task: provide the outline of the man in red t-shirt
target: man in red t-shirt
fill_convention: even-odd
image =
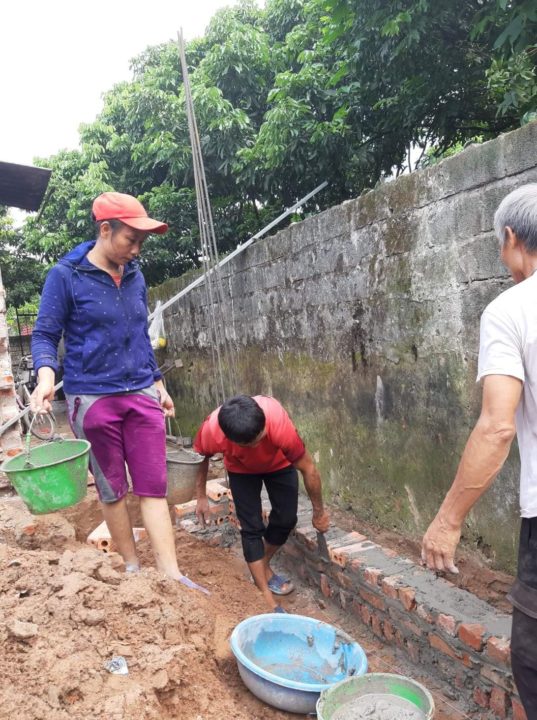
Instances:
[[[197,482],[197,516],[203,524],[210,519],[206,488],[209,458],[216,453],[223,454],[238,519],[240,523],[244,556],[256,584],[261,591],[272,611],[285,612],[281,606],[275,605],[272,593],[285,596],[294,589],[289,580],[274,573],[269,566],[274,554],[286,541],[297,520],[298,490],[298,469],[302,473],[304,484],[313,507],[312,524],[319,532],[326,532],[329,526],[329,517],[323,506],[321,479],[318,470],[290,418],[280,403],[272,397],[239,395],[228,400],[204,421],[194,440],[194,449],[206,458],[200,467]],[[271,504],[268,526],[265,528],[262,517],[261,490],[264,482]]]

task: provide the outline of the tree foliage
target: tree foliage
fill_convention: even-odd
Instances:
[[[321,208],[351,196],[408,167],[408,147],[421,146],[428,157],[445,154],[477,136],[484,140],[517,126],[537,109],[536,48],[537,9],[533,0],[268,0],[262,10],[251,0],[245,0],[214,15],[204,36],[187,44],[187,58],[220,251],[229,250],[325,178],[330,188],[314,201]],[[149,48],[132,61],[133,80],[116,85],[105,94],[103,107],[95,122],[80,127],[80,149],[61,152],[38,163],[53,169],[51,199],[38,219],[29,219],[24,232],[24,249],[50,264],[64,251],[93,232],[89,219],[92,199],[101,192],[112,189],[137,195],[152,214],[170,223],[169,234],[149,240],[142,259],[150,285],[180,274],[199,262],[197,215],[190,146],[177,45],[172,42]]]

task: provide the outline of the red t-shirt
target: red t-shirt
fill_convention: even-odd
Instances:
[[[218,423],[218,408],[206,418],[199,430],[194,441],[193,447],[196,452],[207,457],[223,452],[225,466],[229,472],[248,474],[255,474],[278,471],[298,461],[305,454],[305,446],[289,416],[280,403],[274,398],[263,396],[255,396],[254,399],[262,409],[266,417],[265,435],[256,447],[243,447],[231,441],[225,436]]]

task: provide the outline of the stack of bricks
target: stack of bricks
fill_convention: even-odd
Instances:
[[[220,537],[219,531],[226,525],[230,523],[236,526],[237,524],[234,514],[234,507],[230,491],[225,485],[226,480],[222,477],[208,482],[206,487],[211,521],[204,529],[197,521],[196,514],[197,501],[195,500],[173,506],[177,526],[186,531],[194,534],[203,533],[214,545],[218,544]]]
[[[14,381],[9,348],[8,328],[6,318],[6,308],[5,291],[0,274],[0,426],[16,416],[19,411],[15,396]],[[22,452],[22,442],[20,424],[18,420],[0,436],[0,462]],[[3,474],[0,478],[0,489],[10,487],[10,483]]]
[[[319,587],[324,596],[353,614],[384,642],[395,645],[413,661],[452,686],[468,704],[470,710],[478,712],[480,718],[523,720],[525,714],[517,696],[510,669],[510,616],[499,612],[485,602],[413,562],[379,546],[358,532],[347,532],[333,526],[326,534],[330,561],[322,561],[317,545],[316,532],[311,524],[311,511],[301,502],[298,523],[293,535],[283,548],[282,559],[305,581]]]

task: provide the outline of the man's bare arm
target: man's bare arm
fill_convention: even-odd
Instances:
[[[501,469],[508,455],[511,444],[516,432],[515,423],[515,411],[520,401],[523,384],[519,379],[505,375],[490,375],[485,377],[483,384],[482,410],[478,421],[468,440],[453,483],[444,500],[435,518],[429,527],[424,537],[422,547],[422,558],[430,569],[458,572],[454,562],[454,554],[460,539],[462,525],[469,511],[490,486]]]
[[[306,490],[312,504],[312,523],[315,528],[321,532],[327,532],[329,525],[329,517],[324,508],[322,493],[322,486],[320,474],[310,454],[306,451],[304,455],[299,460],[294,463],[294,467],[301,472]]]

